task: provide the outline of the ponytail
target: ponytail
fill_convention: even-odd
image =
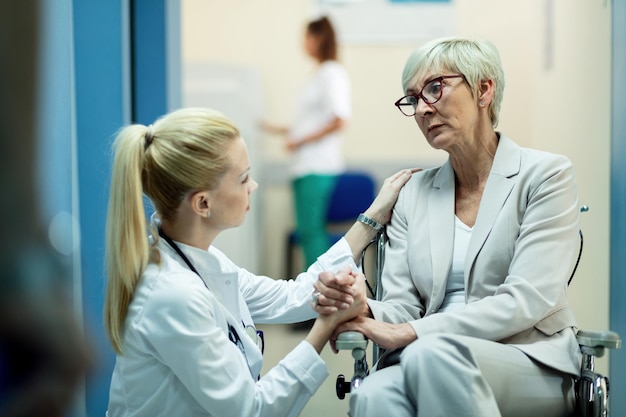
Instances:
[[[108,276],[104,313],[105,325],[112,344],[116,352],[121,353],[123,325],[134,290],[148,262],[150,253],[143,199],[142,176],[144,153],[151,140],[151,129],[140,125],[132,125],[122,129],[114,143],[114,159],[110,189],[110,194],[106,226],[106,264]]]

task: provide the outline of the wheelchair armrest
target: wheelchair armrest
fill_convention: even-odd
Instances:
[[[576,335],[579,345],[586,347],[595,349],[598,348],[602,352],[604,348],[615,349],[619,349],[621,346],[621,339],[617,333],[610,331],[578,330]]]
[[[366,349],[368,342],[368,340],[364,337],[362,333],[355,331],[348,331],[338,334],[335,344],[337,350],[352,350],[356,348]]]

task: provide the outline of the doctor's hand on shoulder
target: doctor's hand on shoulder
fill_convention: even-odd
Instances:
[[[401,170],[386,178],[383,183],[380,190],[374,200],[366,210],[346,233],[344,237],[351,249],[356,263],[360,262],[362,252],[369,244],[373,239],[391,219],[392,211],[401,190],[410,179],[414,173],[423,170],[420,168],[410,168]],[[362,221],[363,217],[366,221]]]
[[[422,170],[421,167],[401,170],[386,178],[378,194],[364,214],[366,218],[373,220],[372,224],[358,221],[351,227],[344,237],[352,250],[355,263],[360,261],[362,251],[366,248],[382,227],[389,222],[393,208],[396,202],[401,189],[410,180],[412,174]],[[349,267],[336,274],[328,272],[321,273],[314,284],[313,301],[313,307],[320,315],[333,314],[339,310],[348,309],[354,300],[353,285],[356,278],[356,273],[352,274]]]
[[[393,208],[396,202],[401,189],[410,179],[412,174],[424,170],[421,168],[409,168],[398,171],[385,179],[378,194],[364,214],[381,224],[385,225],[390,221]]]

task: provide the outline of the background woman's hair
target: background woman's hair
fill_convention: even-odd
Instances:
[[[481,82],[490,79],[494,81],[494,96],[489,108],[491,122],[493,127],[497,127],[505,83],[504,75],[498,50],[492,42],[485,40],[476,40],[464,38],[445,38],[432,41],[414,50],[406,62],[402,76],[402,86],[405,93],[412,87],[416,77],[426,71],[438,73],[446,72],[463,74],[476,100],[478,100],[480,86]]]
[[[319,40],[318,58],[322,62],[329,60],[337,60],[337,45],[335,31],[329,19],[325,16],[312,21],[307,26],[307,32]]]
[[[200,108],[188,108],[175,111],[159,119],[152,126],[130,125],[121,130],[114,142],[114,155],[106,229],[106,262],[108,277],[104,312],[105,324],[113,346],[117,352],[122,352],[122,335],[125,318],[137,284],[149,261],[160,263],[159,251],[148,241],[148,226],[144,204],[144,195],[148,197],[161,219],[174,219],[178,208],[187,192],[195,190],[212,190],[217,188],[223,176],[229,168],[228,145],[240,136],[238,129],[230,120],[217,111]],[[153,236],[158,236],[156,231],[152,231]]]

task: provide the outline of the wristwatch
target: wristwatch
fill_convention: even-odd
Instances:
[[[384,225],[371,218],[367,216],[363,213],[362,213],[357,217],[357,221],[359,221],[371,227],[377,232],[379,232],[384,226]]]

